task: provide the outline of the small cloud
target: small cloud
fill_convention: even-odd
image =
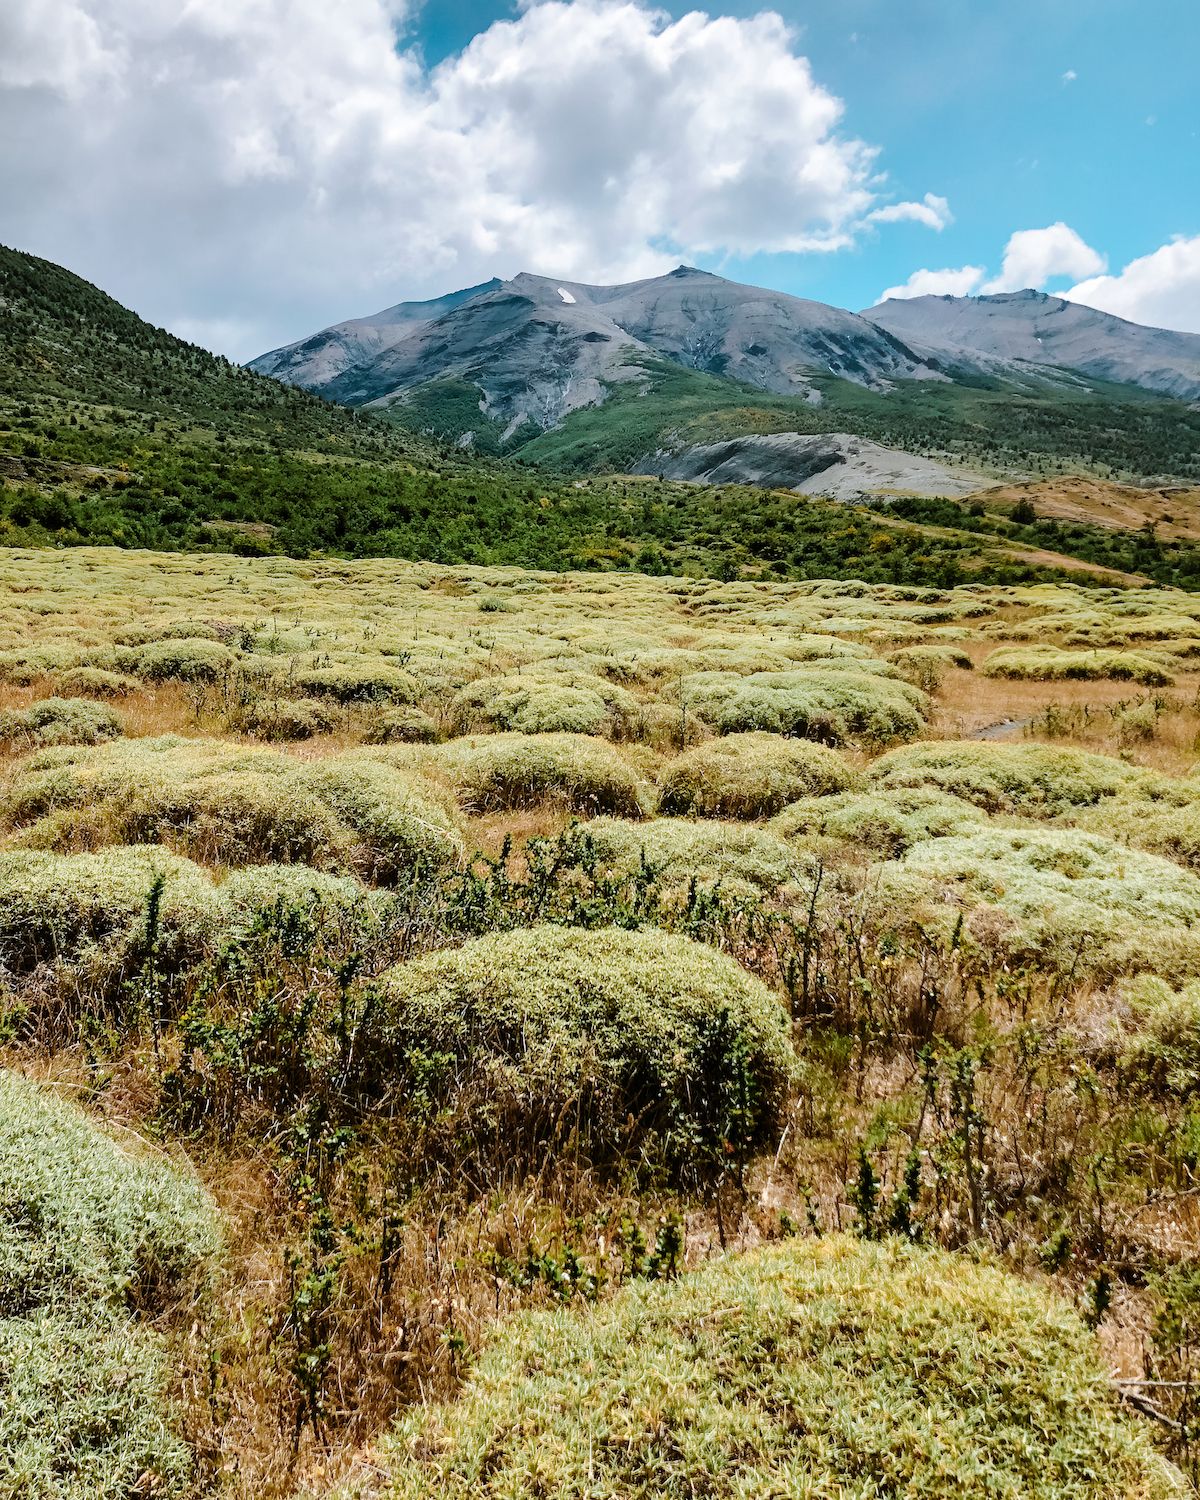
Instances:
[[[1076,81],[1078,76],[1077,72],[1073,69],[1067,69],[1061,76],[1061,80],[1064,85],[1068,85]]]
[[[977,289],[985,274],[985,268],[976,266],[965,266],[960,268],[922,269],[915,271],[904,284],[888,288],[881,293],[878,301],[936,295],[969,296]]]
[[[947,198],[927,192],[921,202],[906,201],[885,206],[867,215],[866,222],[879,223],[889,223],[909,221],[920,223],[939,232],[954,220]]]
[[[1068,276],[1074,279],[1096,276],[1106,269],[1105,259],[1066,224],[1060,221],[1044,228],[1016,231],[1006,245],[1001,272],[981,289],[986,293],[998,293],[1033,288],[1040,289],[1054,276]]]

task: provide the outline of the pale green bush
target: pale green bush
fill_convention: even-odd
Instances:
[[[191,1455],[181,1438],[169,1395],[169,1368],[160,1337],[130,1319],[130,1309],[156,1317],[185,1301],[221,1245],[215,1210],[194,1178],[141,1148],[125,1149],[95,1126],[79,1109],[9,1071],[0,1071],[0,1492],[36,1500],[84,1500],[182,1494],[192,1476]]]
[[[181,1434],[183,1415],[171,1406],[172,1363],[160,1337],[126,1319],[101,1312],[72,1316],[39,1308],[23,1318],[0,1317],[0,1494],[20,1500],[140,1500],[149,1494],[165,1500],[194,1494],[194,1457]]]
[[[157,1309],[168,1305],[186,1281],[220,1246],[214,1208],[195,1179],[139,1146],[128,1151],[100,1131],[78,1107],[8,1070],[0,1070],[0,1307],[7,1316],[20,1316],[37,1306],[72,1311],[76,1306]]]
[[[112,843],[167,843],[208,862],[230,865],[303,862],[323,869],[360,869],[388,879],[410,869],[431,870],[461,857],[463,845],[454,816],[420,775],[343,756],[309,763],[265,749],[169,737],[120,742],[88,750],[61,749],[33,754],[17,767],[7,787],[2,808],[10,823],[22,829],[20,840],[25,846],[58,849]]]
[[[771,816],[789,803],[807,796],[832,794],[848,790],[857,778],[836,752],[824,746],[763,733],[731,735],[699,746],[668,763],[660,777],[660,809],[664,814],[753,819]]]
[[[991,653],[980,668],[986,676],[1022,680],[1116,680],[1131,681],[1147,686],[1168,686],[1176,680],[1173,675],[1159,660],[1144,654],[1111,650],[1079,651],[1065,650],[1050,646],[1000,649]]]
[[[352,831],[361,851],[356,862],[368,877],[388,884],[415,870],[429,873],[461,860],[465,851],[457,820],[427,785],[397,767],[367,758],[345,756],[329,758],[307,770],[305,783]]]
[[[235,659],[233,652],[221,642],[206,638],[182,638],[154,641],[138,646],[115,647],[93,653],[85,664],[105,670],[129,674],[153,682],[173,680],[189,683],[214,683],[232,667]]]
[[[332,732],[341,726],[342,716],[338,709],[325,702],[315,699],[270,698],[252,701],[232,716],[231,727],[241,732],[269,742],[293,742]]]
[[[576,827],[575,838],[591,842],[602,870],[629,876],[646,863],[667,888],[685,886],[694,879],[701,888],[721,883],[727,888],[769,892],[810,875],[811,862],[772,833],[753,826],[662,817],[640,823],[600,816]]]
[[[98,698],[102,699],[123,698],[140,690],[142,685],[138,678],[126,673],[108,671],[101,668],[80,666],[70,669],[60,674],[56,681],[57,691],[64,696]]]
[[[532,735],[514,733],[453,740],[428,752],[448,776],[462,806],[473,813],[557,803],[585,814],[609,813],[624,817],[640,817],[649,807],[649,790],[626,760],[607,741],[589,736],[564,734]]]
[[[686,688],[689,707],[724,734],[763,731],[839,745],[856,739],[879,743],[913,738],[922,730],[927,703],[924,694],[896,676],[887,664],[869,659],[847,662],[811,663],[807,669],[778,673],[755,673],[745,677],[705,672],[688,679]]]
[[[451,699],[450,714],[457,733],[512,731],[528,734],[562,732],[619,737],[628,733],[637,718],[640,706],[635,698],[624,689],[591,674],[577,674],[567,679],[531,675],[481,678],[460,688]]]
[[[373,712],[367,724],[363,741],[368,744],[411,743],[434,743],[440,738],[436,722],[426,713],[417,707],[398,707]]]
[[[1123,993],[1130,1015],[1118,1041],[1118,1063],[1129,1079],[1141,1086],[1182,1098],[1193,1098],[1200,1090],[1200,981],[1194,980],[1177,991],[1157,976],[1142,975],[1127,985]]]
[[[226,904],[233,930],[242,930],[252,925],[260,916],[297,910],[319,929],[337,929],[354,915],[365,912],[379,893],[372,893],[356,879],[310,869],[305,865],[255,865],[231,872],[217,889]]]
[[[1110,839],[1076,830],[984,828],[980,832],[936,839],[915,845],[902,860],[881,868],[878,893],[885,909],[908,914],[919,912],[924,919],[951,930],[965,913],[968,932],[1020,958],[1082,973],[1103,968],[1144,970],[1154,965],[1159,935],[1193,931],[1200,923],[1200,879],[1166,860],[1123,847]],[[1138,946],[1131,952],[1125,941],[1132,930],[1138,934]]]
[[[1091,1336],[1069,1305],[994,1265],[939,1250],[834,1237],[790,1241],[716,1259],[673,1282],[632,1284],[599,1308],[527,1314],[498,1325],[457,1400],[406,1414],[390,1442],[391,1500],[576,1500],[584,1495],[626,1500],[703,1496],[708,1500],[855,1500],[900,1495],[929,1500],[991,1495],[1033,1500],[1183,1500],[1183,1479],[1156,1453],[1149,1431],[1119,1407]]]
[[[423,1088],[462,1116],[462,1128],[487,1147],[563,1139],[575,1133],[597,1158],[632,1149],[686,1167],[770,1139],[784,1105],[795,1064],[786,1016],[773,994],[729,957],[701,944],[660,932],[543,927],[480,938],[457,950],[437,953],[391,970],[383,981],[385,1027],[390,1055],[418,1063]]]
[[[877,792],[848,792],[833,796],[808,798],[792,803],[770,821],[770,831],[784,840],[827,841],[833,845],[852,845],[878,859],[895,859],[923,840],[967,832],[985,820],[985,814],[971,803],[935,791],[901,788],[884,794]]]
[[[890,751],[874,763],[869,772],[874,788],[886,796],[906,787],[938,790],[973,803],[989,813],[1050,818],[1099,803],[1148,778],[1146,772],[1111,758],[1078,750],[1038,745],[951,741],[930,741]]]
[[[0,739],[24,749],[65,744],[93,745],[121,736],[124,732],[124,719],[110,707],[83,699],[52,697],[35,702],[27,708],[0,712]]]
[[[292,679],[294,687],[301,693],[319,697],[329,697],[342,704],[360,702],[383,702],[399,704],[414,704],[420,696],[420,686],[410,674],[378,662],[349,664],[342,663],[300,671]]]
[[[926,693],[934,692],[939,688],[947,671],[951,669],[970,670],[973,664],[969,655],[961,649],[951,645],[920,644],[905,647],[890,653],[888,659],[904,679]]]
[[[199,959],[219,935],[226,907],[199,865],[155,847],[112,848],[92,854],[67,855],[27,850],[0,851],[0,961],[11,976],[26,976],[46,963],[120,968],[141,953],[153,936],[157,964],[172,970]],[[148,932],[150,892],[162,882],[155,932]]]

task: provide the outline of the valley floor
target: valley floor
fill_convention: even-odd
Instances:
[[[0,553],[0,1113],[16,1146],[0,1157],[0,1488],[23,1472],[37,1495],[779,1494],[893,1493],[1106,1496],[1184,1494],[1200,1412],[1200,1185],[1200,596],[1164,589],[779,583],[80,549]],[[725,1390],[756,1406],[758,1427],[742,1430]],[[28,1224],[64,1225],[31,1260]],[[4,1359],[27,1350],[20,1393]],[[126,1337],[129,1395],[112,1371]]]

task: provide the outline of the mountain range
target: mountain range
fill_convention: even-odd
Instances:
[[[370,364],[443,348],[441,374],[359,411],[223,359],[154,327],[64,267],[0,245],[0,541],[12,546],[103,544],[321,556],[394,556],[539,568],[663,570],[717,577],[847,578],[924,585],[974,577],[1013,582],[1054,570],[1200,586],[1199,526],[1200,405],[1075,375],[1005,383],[987,375],[953,379],[913,345],[856,316],[689,273],[592,297],[575,284],[491,285],[351,323],[276,356],[278,373],[350,384]],[[550,428],[523,417],[504,446],[512,420],[485,416],[480,378],[505,399],[499,377],[507,367],[510,399],[531,400],[519,366],[521,297],[541,310],[523,339],[578,339],[597,362],[596,403],[575,405]],[[500,331],[478,365],[465,357],[507,299],[515,331]],[[535,380],[551,386],[549,365],[527,357]],[[980,492],[1012,470],[1029,476]],[[444,362],[453,339],[461,364]]]
[[[744,285],[683,265],[668,275],[616,286],[596,286],[522,273],[425,302],[402,303],[374,315],[339,324],[251,361],[252,368],[351,406],[391,404],[430,382],[461,378],[479,387],[482,415],[503,422],[508,439],[526,422],[544,430],[557,425],[572,409],[601,403],[611,385],[645,380],[648,366],[658,359],[768,392],[820,401],[819,378],[832,376],[881,393],[904,381],[977,382],[981,377],[1023,388],[1053,388],[1101,381],[1186,400],[1200,399],[1200,336],[1149,328],[1033,290],[985,296],[894,299],[857,314],[814,301]]]

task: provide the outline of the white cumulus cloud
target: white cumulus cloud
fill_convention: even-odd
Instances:
[[[1106,260],[1066,224],[1060,221],[1044,228],[1020,230],[1011,236],[1006,246],[1000,273],[981,288],[984,293],[995,293],[1042,287],[1053,277],[1085,278],[1104,272]]]
[[[574,279],[603,280],[658,272],[691,255],[835,249],[854,242],[883,188],[874,150],[844,130],[842,103],[816,80],[783,19],[769,12],[744,19],[691,13],[677,20],[636,0],[543,0],[480,33],[462,53],[429,70],[412,48],[406,4],[393,0],[5,0],[0,7],[0,190],[6,239],[75,268],[158,322],[202,332],[238,358],[399,297],[429,295],[526,268]],[[936,228],[950,218],[945,200],[933,196],[883,210],[878,223],[908,217]]]
[[[1139,323],[1200,334],[1200,235],[1192,237],[1178,237],[1148,254],[1130,261],[1118,274],[1093,276],[1080,282],[1063,294],[1068,298]]]
[[[913,272],[905,283],[885,289],[877,300],[902,299],[931,295],[969,296],[977,290],[986,273],[983,267],[969,265],[960,268],[922,269]]]
[[[921,202],[907,201],[890,204],[874,210],[866,216],[869,223],[890,223],[908,221],[916,222],[939,232],[954,221],[947,198],[927,192]]]

